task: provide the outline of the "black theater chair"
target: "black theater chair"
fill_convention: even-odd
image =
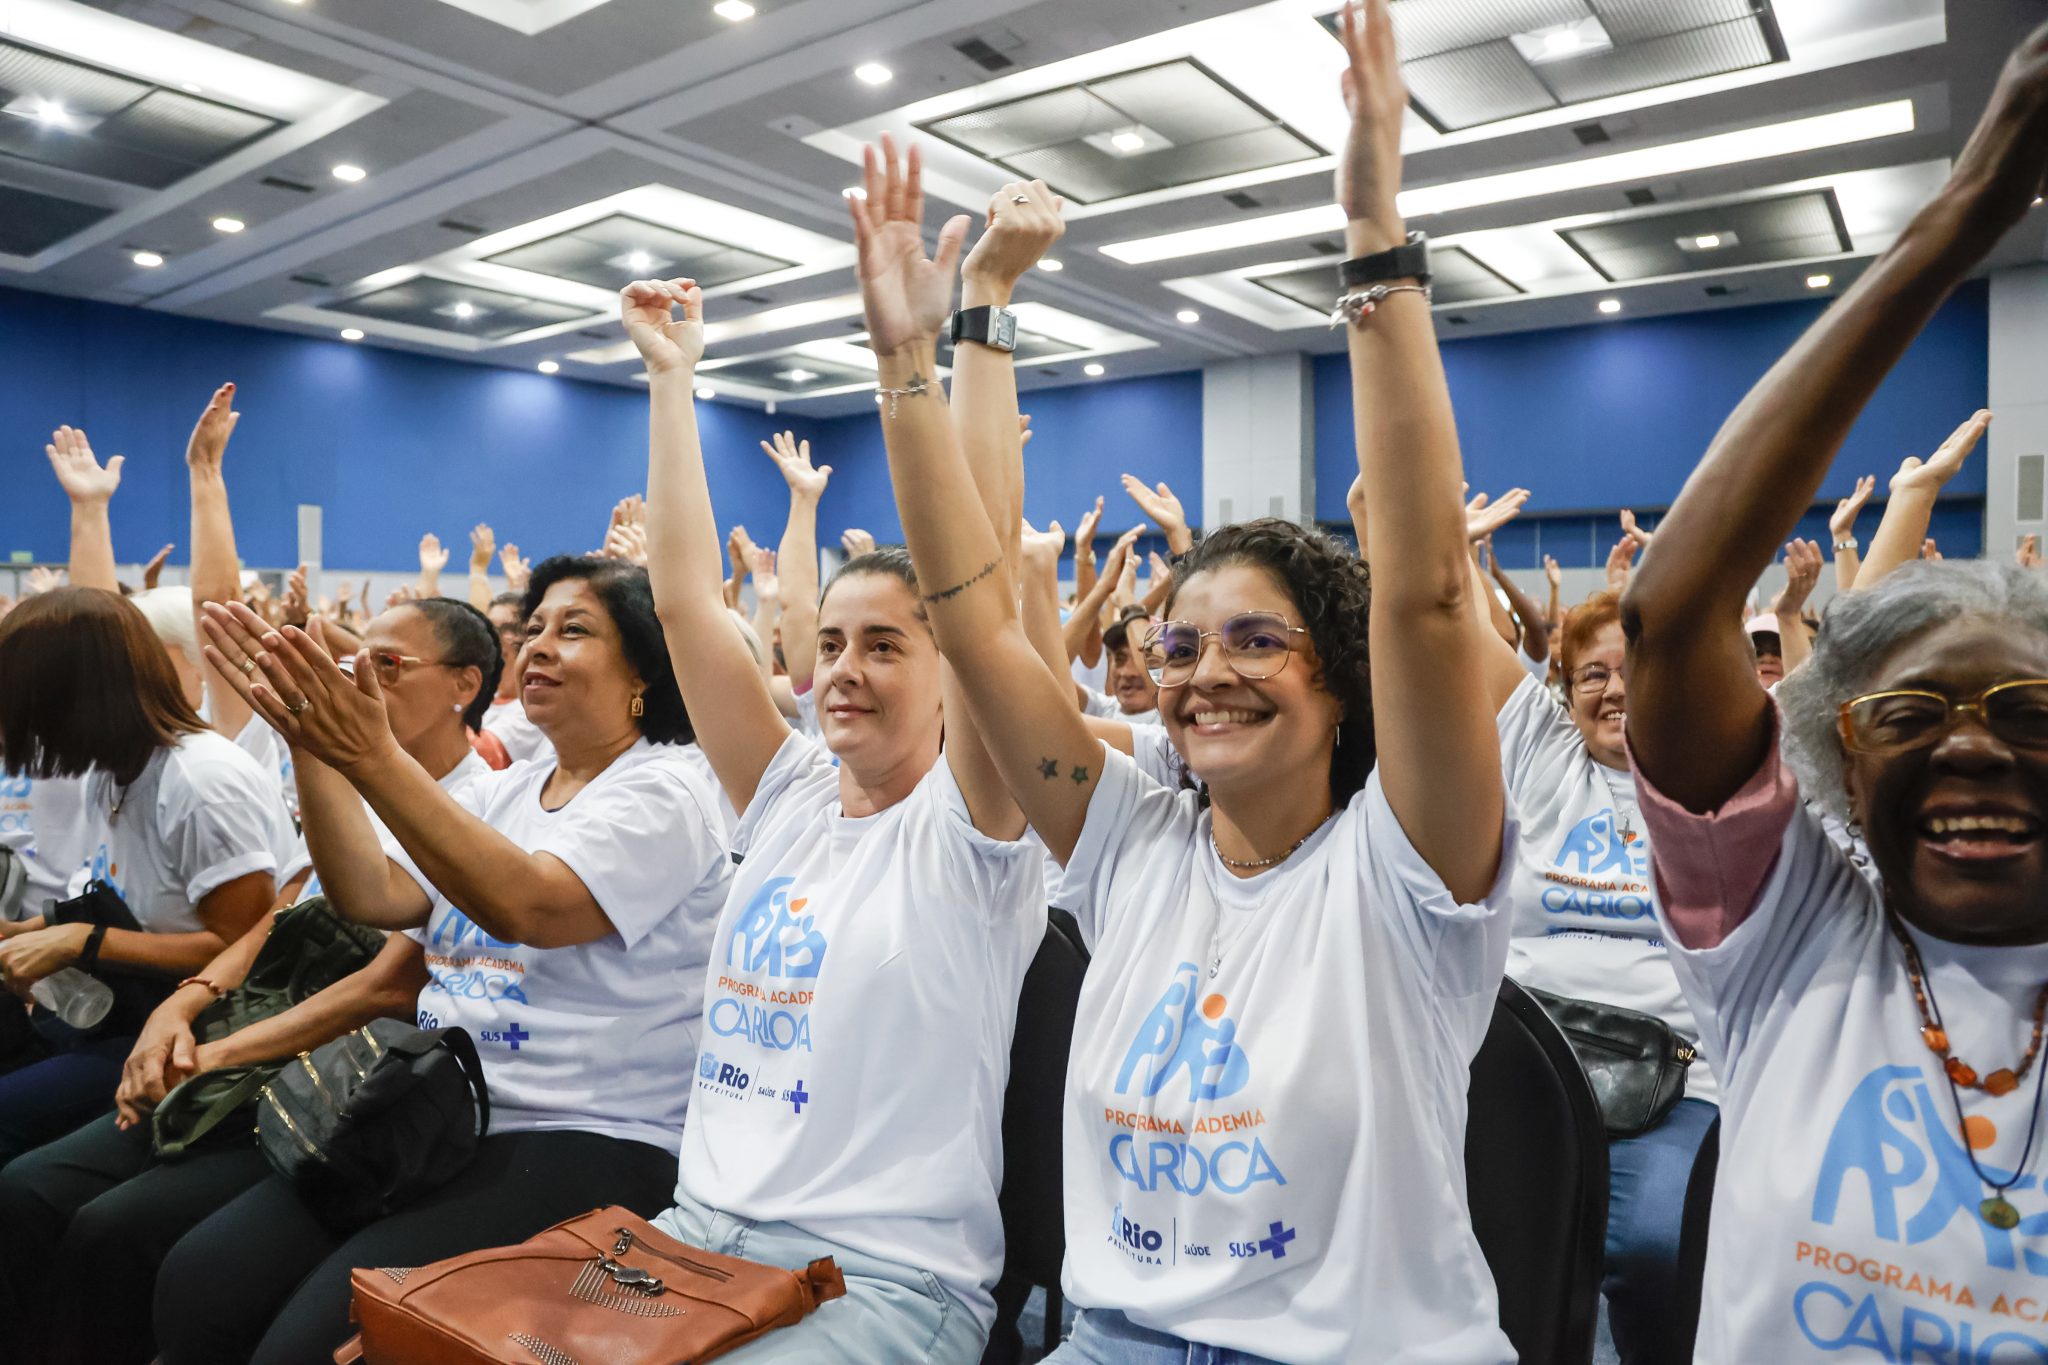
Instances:
[[[1677,1288],[1667,1321],[1669,1332],[1661,1359],[1674,1365],[1692,1361],[1702,1300],[1702,1285],[1707,1249],[1711,1205],[1717,1175],[1720,1117],[1716,1117],[1699,1147],[1685,1193],[1679,1248]]]
[[[1081,982],[1088,960],[1070,915],[1053,909],[1042,944],[1022,983],[1003,1115],[1004,1180],[999,1199],[1006,1242],[1005,1271],[995,1290],[996,1318],[981,1365],[1014,1365],[1023,1358],[1017,1318],[1033,1286],[1046,1290],[1044,1350],[1048,1353],[1059,1344],[1062,1315],[1060,1277],[1064,1251],[1061,1132],[1066,1070]]]
[[[1585,1365],[1592,1360],[1604,1253],[1609,1179],[1606,1131],[1591,1087],[1565,1037],[1540,1006],[1515,982],[1503,978],[1488,1033],[1471,1067],[1466,1155],[1467,1187],[1474,1231],[1496,1281],[1502,1327],[1525,1365]]]

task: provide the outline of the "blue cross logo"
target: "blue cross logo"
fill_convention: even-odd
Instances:
[[[810,1095],[804,1088],[804,1083],[800,1078],[794,1087],[785,1092],[785,1097],[793,1104],[793,1111],[797,1114],[801,1114],[803,1105],[811,1099]]]
[[[1285,1245],[1296,1238],[1296,1232],[1279,1221],[1271,1223],[1268,1236],[1260,1240],[1259,1246],[1260,1251],[1270,1251],[1276,1260],[1284,1258],[1286,1254]]]
[[[528,1039],[532,1036],[515,1022],[501,1032],[501,1037],[509,1046],[512,1051],[517,1052],[522,1042]]]

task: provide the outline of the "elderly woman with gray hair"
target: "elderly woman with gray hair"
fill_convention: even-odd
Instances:
[[[1780,685],[1777,712],[1757,682],[1740,623],[1742,597],[1815,494],[1849,428],[1887,372],[1949,293],[2028,212],[2048,172],[2048,25],[2019,44],[1944,189],[1743,402],[1690,480],[1624,600],[1630,704],[1627,727],[1673,961],[1723,1080],[1721,1153],[1696,1359],[1802,1365],[1862,1347],[1855,1358],[2048,1361],[2041,1278],[2048,1273],[2048,1136],[2040,1130],[2044,1012],[2048,1010],[2048,587],[2022,569],[1950,561],[1909,565],[1834,604],[1807,666]],[[1868,842],[1883,884],[1861,877],[1801,801],[1802,792],[1845,813]]]

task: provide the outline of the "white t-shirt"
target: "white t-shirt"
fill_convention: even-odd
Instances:
[[[1094,954],[1079,1000],[1063,1118],[1067,1293],[1078,1306],[1119,1309],[1139,1324],[1195,1341],[1306,1365],[1498,1365],[1515,1357],[1499,1326],[1494,1282],[1471,1229],[1465,1194],[1464,1145],[1469,1065],[1490,1025],[1507,949],[1513,825],[1503,833],[1503,874],[1483,904],[1459,906],[1407,840],[1374,777],[1284,865],[1243,881],[1223,870],[1210,845],[1210,817],[1190,792],[1168,792],[1105,746],[1104,768],[1061,891]]]
[[[506,701],[493,700],[487,711],[482,728],[499,738],[513,764],[532,759],[541,759],[551,764],[554,758],[553,746],[535,724],[527,717],[521,700],[516,697]]]
[[[814,686],[795,694],[797,713],[792,726],[798,732],[822,744],[823,738],[817,711],[818,688]]]
[[[1524,985],[1567,997],[1600,1001],[1656,1016],[1688,1039],[1699,1040],[1700,1027],[1685,999],[1654,913],[1649,840],[1629,772],[1607,767],[1593,759],[1576,724],[1543,685],[1530,678],[1521,682],[1499,713],[1504,779],[1521,823],[1521,852],[1514,883],[1515,928],[1506,973]],[[1687,1072],[1686,1097],[1715,1100],[1719,1088],[1703,1055]]]
[[[482,757],[471,750],[438,782],[444,791],[456,795],[473,780],[492,771]],[[277,874],[277,885],[282,888],[302,872],[312,868],[312,859],[302,832]],[[395,842],[389,830],[366,801],[364,811],[380,843],[389,844]],[[313,870],[298,894],[298,899],[307,899],[323,893],[318,872]]]
[[[73,875],[84,862],[87,836],[84,777],[33,778],[25,773],[0,773],[0,846],[12,850],[21,861],[27,881],[15,913],[19,919],[42,915],[47,901],[64,898]]]
[[[739,1217],[787,1222],[859,1252],[929,1272],[988,1326],[1004,1250],[996,1194],[1002,1181],[1000,1124],[1018,993],[1047,925],[1040,862],[1031,843],[995,841],[977,831],[943,757],[904,800],[874,815],[851,819],[841,811],[838,771],[822,748],[792,733],[768,767],[732,842],[737,868],[706,978],[707,1028],[681,1154],[679,1186],[688,1197]]]
[[[1095,665],[1089,666],[1077,657],[1071,661],[1070,670],[1074,680],[1091,691],[1101,693],[1106,683],[1108,652],[1104,646]]]
[[[85,781],[86,856],[71,889],[80,890],[88,879],[104,879],[117,890],[140,926],[150,932],[197,932],[204,928],[194,909],[210,891],[246,875],[275,872],[296,838],[273,768],[264,768],[233,742],[209,731],[180,737],[175,744],[158,748],[138,778],[124,790],[106,773],[94,770]]]
[[[2000,1365],[2048,1361],[2048,1133],[2038,1136],[2026,1172],[2006,1194],[2022,1220],[2012,1232],[1985,1223],[1978,1204],[1989,1195],[1964,1153],[1955,1104],[1938,1059],[1925,1045],[1902,951],[1886,925],[1880,893],[1829,838],[1810,810],[1795,810],[1752,914],[1712,949],[1671,951],[1688,994],[1722,1062],[1722,1129],[1696,1361],[1797,1365],[1956,1361]],[[1983,1071],[2013,1065],[2028,1043],[2034,999],[2048,974],[2048,945],[1973,948],[1912,932],[1955,1054]],[[2016,1092],[1997,1099],[1975,1089],[1958,1091],[1978,1141],[1977,1159],[1994,1181],[2010,1176],[2027,1140],[2038,1077],[2030,1074]]]
[[[1547,658],[1539,659],[1531,657],[1526,650],[1518,646],[1515,651],[1518,660],[1524,669],[1539,683],[1546,683],[1549,675],[1551,661]]]
[[[294,764],[289,745],[277,731],[259,715],[253,714],[234,738],[234,743],[267,769],[275,772],[290,815],[296,821],[299,813]]]
[[[525,851],[550,853],[574,871],[613,925],[614,933],[572,947],[541,949],[492,937],[432,886],[394,837],[385,850],[433,900],[426,928],[406,931],[423,945],[431,980],[418,997],[418,1024],[424,1028],[462,1025],[477,1042],[491,1095],[493,1132],[575,1129],[672,1148],[681,1130],[697,1048],[704,962],[730,877],[719,803],[677,746],[652,746],[642,738],[558,810],[544,809],[541,794],[554,762],[528,762],[479,776],[454,796],[457,802]]]

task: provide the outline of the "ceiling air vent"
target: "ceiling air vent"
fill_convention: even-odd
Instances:
[[[1581,145],[1591,146],[1609,143],[1612,139],[1611,135],[1598,121],[1573,126],[1571,130]]]
[[[1318,254],[1325,255],[1342,255],[1345,249],[1343,244],[1340,240],[1326,238],[1310,243],[1310,249]]]
[[[771,296],[757,292],[749,292],[736,295],[737,300],[758,306],[770,304],[772,300]]]
[[[1017,65],[1013,60],[982,39],[977,37],[968,39],[954,45],[956,51],[983,69],[991,72],[1007,70]]]
[[[1458,326],[1469,325],[1470,319],[1464,315],[1447,315],[1446,322],[1451,325]]]
[[[290,281],[317,288],[331,288],[331,281],[318,275],[302,273],[289,276]]]
[[[1251,195],[1242,191],[1236,191],[1223,195],[1225,201],[1238,209],[1245,210],[1256,208],[1261,206],[1259,201]]]
[[[305,194],[314,193],[314,186],[298,181],[278,176],[264,176],[259,183],[267,187]]]
[[[437,226],[450,231],[472,236],[479,236],[484,235],[486,228],[451,218],[438,221]]]
[[[1717,298],[1726,298],[1749,292],[1746,286],[1723,284],[1711,284],[1704,287],[1704,292],[1708,297]]]
[[[1650,206],[1657,203],[1658,199],[1654,191],[1647,187],[1633,187],[1624,192],[1626,200],[1631,206],[1640,207]]]

